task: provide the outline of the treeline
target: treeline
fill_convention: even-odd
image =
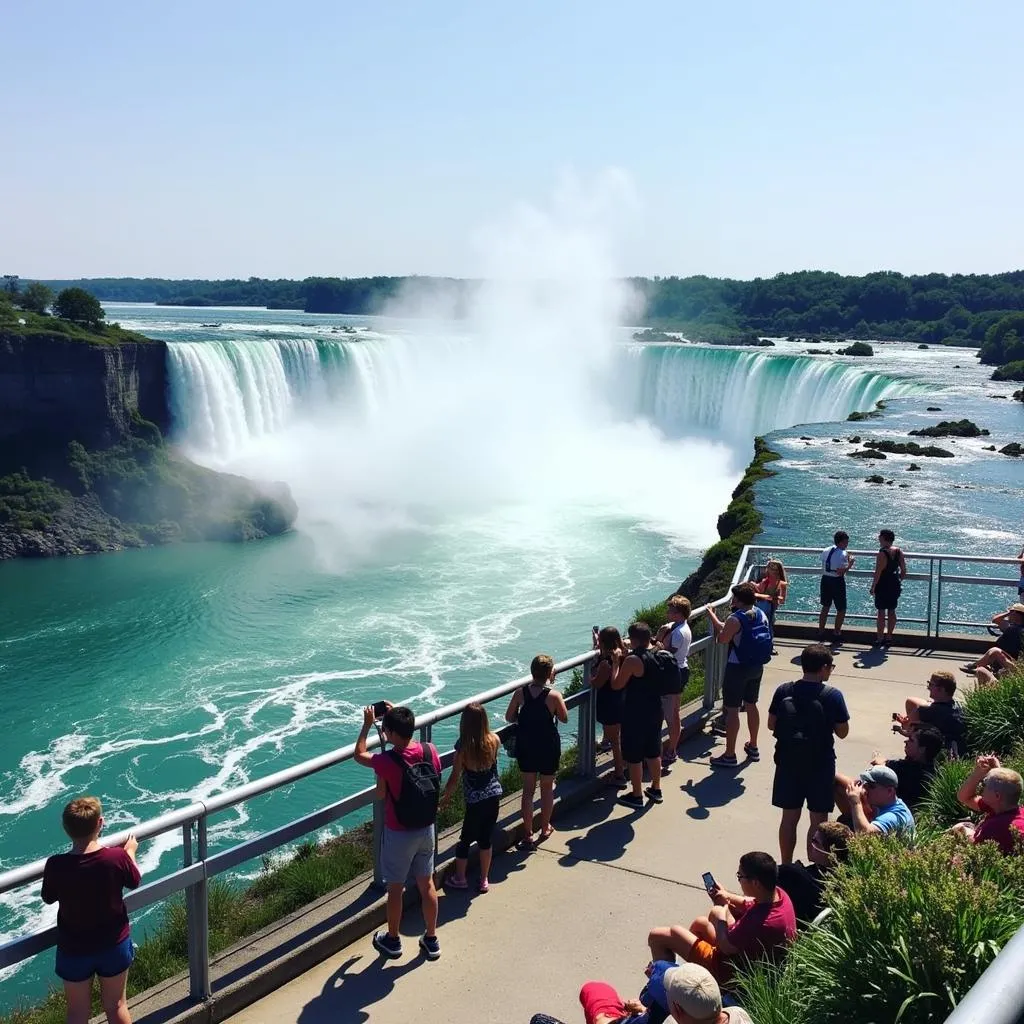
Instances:
[[[907,275],[882,271],[856,278],[823,271],[804,271],[745,281],[705,277],[633,278],[632,282],[646,300],[645,322],[655,327],[691,328],[699,332],[741,332],[804,337],[819,335],[910,340],[935,343],[981,345],[988,330],[1007,314],[1024,311],[1024,270],[995,275]],[[400,293],[442,291],[459,306],[470,296],[477,283],[450,279],[386,277],[360,278],[311,277],[301,281],[254,278],[242,280],[97,279],[43,282],[57,290],[73,285],[83,287],[105,301],[132,301],[190,305],[243,305],[298,309],[311,313],[374,314]]]

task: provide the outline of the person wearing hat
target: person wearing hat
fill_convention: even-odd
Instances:
[[[1015,667],[1024,647],[1024,603],[1014,603],[1005,612],[993,616],[993,625],[1001,631],[994,645],[977,661],[968,663],[961,668],[964,672],[981,675],[982,670],[994,677],[1008,669]]]
[[[899,831],[912,831],[914,827],[913,815],[905,803],[897,797],[898,777],[892,769],[885,765],[873,765],[859,774],[859,778],[848,785],[847,794],[853,830],[858,834],[892,834]]]
[[[753,1024],[745,1010],[735,1006],[724,1008],[719,984],[707,969],[697,964],[661,960],[651,962],[646,969],[648,980],[638,1000],[622,1000],[614,988],[603,982],[588,982],[582,988],[579,996],[587,1024],[660,1024],[670,1018],[680,1024]],[[538,1013],[531,1020],[531,1024],[561,1024],[555,1019]]]

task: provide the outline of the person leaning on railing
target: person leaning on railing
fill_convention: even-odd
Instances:
[[[135,858],[138,842],[131,833],[121,846],[103,847],[99,840],[104,824],[100,800],[88,795],[71,801],[64,809],[62,817],[63,828],[72,841],[72,851],[48,857],[44,868],[41,896],[45,904],[58,903],[56,973],[63,981],[67,1007],[67,1024],[85,1024],[91,1016],[91,1002],[94,974],[99,980],[101,1002],[109,1024],[132,1024],[125,997],[128,971],[136,951],[131,939],[129,921],[122,890],[137,888],[142,878]]]

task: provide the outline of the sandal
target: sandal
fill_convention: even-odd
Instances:
[[[477,892],[481,894],[486,894],[489,890],[489,884],[488,879],[484,878],[480,878],[477,888]]]
[[[540,842],[545,840],[549,838],[555,831],[553,827],[549,825],[546,829],[542,830],[538,836],[536,842]]]
[[[526,836],[517,842],[517,848],[522,851],[533,851],[536,847],[536,842],[532,837]]]
[[[460,879],[453,875],[449,875],[444,882],[445,889],[465,890],[468,888],[468,884],[465,878]]]

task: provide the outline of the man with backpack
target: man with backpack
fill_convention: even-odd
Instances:
[[[425,931],[418,944],[428,961],[440,958],[440,946],[436,934],[438,898],[433,879],[436,818],[440,791],[441,763],[435,746],[413,742],[415,719],[411,709],[387,705],[382,724],[382,737],[393,749],[372,754],[367,751],[367,737],[376,720],[373,706],[364,708],[364,722],[356,743],[354,760],[374,770],[377,778],[377,798],[384,800],[384,829],[380,854],[382,875],[387,888],[387,930],[374,933],[373,946],[385,957],[396,960],[403,954],[399,929],[402,915],[405,884],[411,872],[421,894]]]
[[[768,728],[776,736],[775,773],[772,802],[782,813],[779,835],[781,863],[792,864],[796,843],[798,826],[805,801],[809,812],[808,859],[813,861],[812,839],[821,823],[827,820],[834,807],[835,752],[834,737],[845,738],[849,732],[849,714],[842,692],[827,684],[834,665],[832,652],[826,645],[815,644],[805,647],[801,654],[802,679],[777,687],[769,709]]]
[[[663,718],[662,695],[670,685],[678,685],[679,670],[675,655],[665,650],[651,651],[652,632],[647,622],[635,622],[628,627],[631,652],[623,658],[618,650],[613,654],[611,686],[625,689],[621,728],[621,746],[623,757],[627,764],[631,785],[631,793],[619,797],[619,803],[639,809],[644,807],[644,796],[653,803],[663,803],[661,787],[662,755],[661,727]],[[646,790],[642,790],[642,775],[645,762],[652,782]]]
[[[749,740],[743,747],[748,761],[760,760],[757,744],[760,716],[757,704],[764,665],[770,661],[772,654],[772,633],[766,614],[756,606],[756,587],[748,582],[732,587],[731,614],[723,623],[709,607],[708,613],[717,643],[728,645],[729,651],[722,684],[723,704],[726,720],[726,751],[721,755],[710,759],[711,768],[735,768],[738,764],[736,749],[740,725],[740,709],[746,709]]]

